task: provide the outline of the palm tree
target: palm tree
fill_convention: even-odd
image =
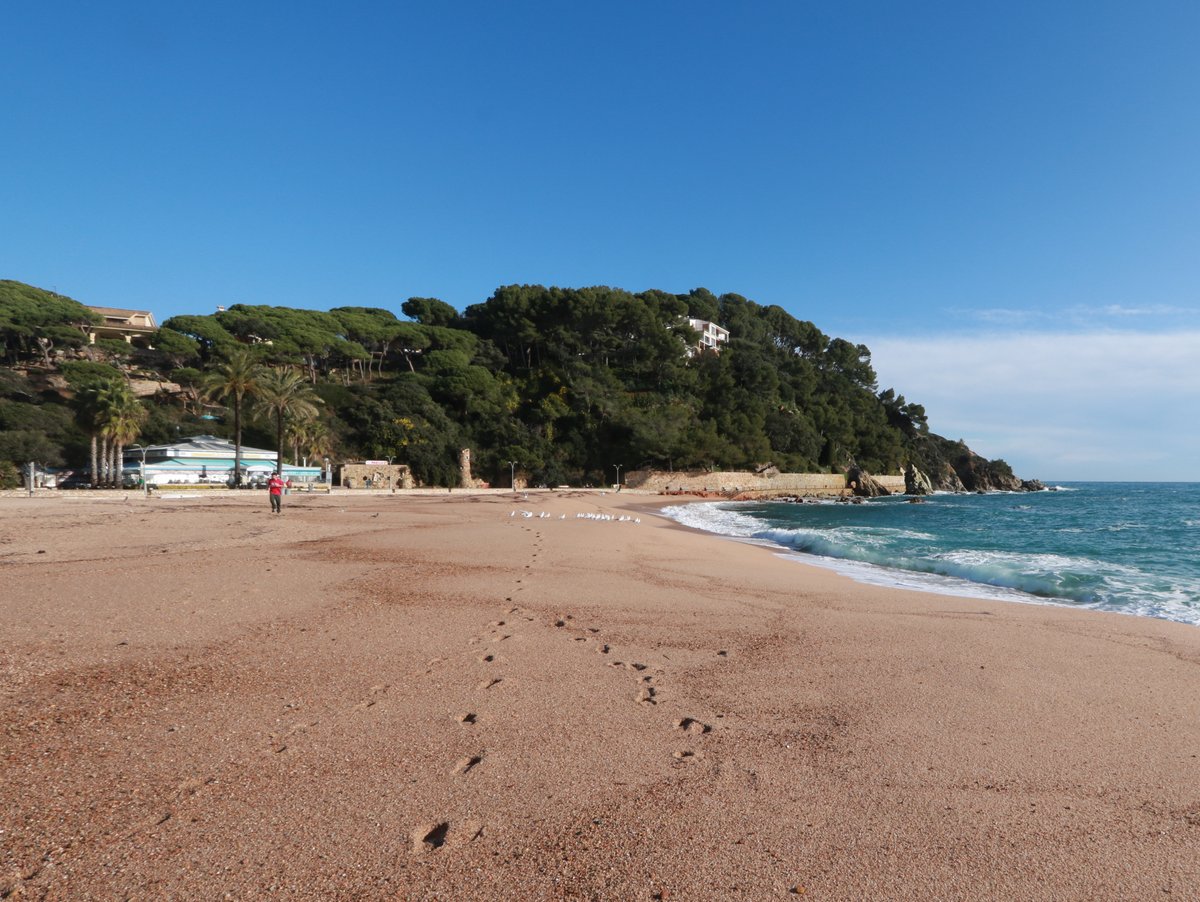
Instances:
[[[100,481],[99,458],[99,437],[103,424],[100,397],[102,386],[91,385],[79,392],[75,399],[75,405],[81,422],[87,426],[90,439],[90,483],[92,488],[96,488]]]
[[[135,396],[126,382],[120,382],[115,384],[108,396],[108,405],[105,415],[105,425],[103,431],[111,441],[112,464],[110,471],[111,484],[115,487],[120,487],[123,473],[123,451],[125,446],[136,439],[149,415],[148,411]]]
[[[254,408],[256,414],[273,421],[276,430],[277,446],[277,473],[282,474],[285,425],[288,419],[298,420],[316,417],[318,405],[321,401],[303,376],[296,370],[273,368],[268,370],[259,377],[255,393],[257,398]]]
[[[262,370],[251,350],[246,347],[232,352],[226,361],[205,375],[203,382],[204,397],[222,401],[232,407],[234,415],[235,449],[234,474],[234,488],[241,485],[241,458],[242,410],[246,397],[255,393]]]
[[[149,413],[133,393],[128,383],[121,378],[108,381],[90,386],[79,394],[76,402],[82,419],[89,429],[91,450],[91,485],[119,485],[121,470],[121,459],[124,446],[136,438]]]
[[[305,418],[289,418],[286,427],[287,437],[291,442],[293,453],[293,464],[299,466],[302,454],[305,458],[319,458],[328,454],[331,448],[331,436],[327,426],[321,420],[314,417]]]

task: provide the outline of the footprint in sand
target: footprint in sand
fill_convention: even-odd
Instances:
[[[355,704],[351,709],[353,711],[364,710],[375,705],[379,699],[378,697],[386,692],[389,688],[389,684],[378,684],[371,687],[368,691],[368,697]]]
[[[675,722],[675,728],[692,734],[704,734],[711,731],[711,726],[689,717],[683,717]]]
[[[427,853],[443,847],[469,843],[481,837],[484,831],[483,825],[475,821],[468,821],[458,826],[452,825],[448,820],[438,823],[430,823],[419,826],[410,833],[413,852],[418,854]]]
[[[303,732],[319,723],[316,719],[311,721],[294,725],[290,729],[283,733],[275,733],[269,734],[273,751],[277,754],[282,753],[288,750],[289,744],[288,740],[295,735]]]
[[[175,790],[175,799],[182,799],[190,797],[194,795],[206,786],[216,782],[216,777],[209,776],[205,778],[190,778],[182,782]]]
[[[482,751],[480,754],[463,758],[457,762],[451,772],[452,775],[462,775],[467,773],[482,762],[483,758]]]
[[[653,705],[657,704],[655,697],[657,691],[653,688],[648,686],[643,686],[638,692],[637,700],[641,703]]]
[[[478,658],[479,663],[491,663],[495,661],[495,655],[491,654],[487,654]]]
[[[474,725],[477,721],[477,715],[473,712],[469,712],[459,715],[457,719],[459,723],[466,725]]]
[[[176,789],[173,796],[173,805],[161,809],[134,825],[131,831],[127,834],[126,839],[131,838],[140,832],[151,829],[164,823],[176,815],[176,805],[181,802],[185,802],[205,787],[215,782],[217,778],[209,776],[205,778],[190,778],[182,782]],[[11,890],[20,889],[9,884],[5,890],[6,884],[0,881],[0,898],[9,898]],[[23,879],[29,879],[37,874],[35,872]],[[17,898],[19,894],[11,896]]]

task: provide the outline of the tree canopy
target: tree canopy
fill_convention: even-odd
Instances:
[[[56,346],[78,347],[86,342],[86,336],[80,326],[98,322],[100,318],[81,303],[71,298],[11,280],[0,280],[0,360],[10,363],[39,358],[50,366],[49,351]]]
[[[744,469],[772,465],[787,471],[826,471],[858,466],[873,472],[895,472],[930,443],[926,411],[889,388],[881,392],[868,347],[823,334],[813,323],[735,294],[716,295],[701,287],[680,295],[653,289],[637,293],[606,286],[574,288],[508,284],[460,313],[438,298],[410,298],[401,305],[406,320],[383,308],[346,305],[317,310],[240,303],[210,315],[172,316],[158,333],[155,350],[131,349],[105,363],[63,359],[60,367],[73,385],[108,379],[134,366],[174,374],[184,387],[179,396],[152,404],[143,431],[149,440],[162,440],[202,416],[204,431],[232,432],[237,445],[244,425],[256,443],[282,444],[282,417],[261,425],[241,417],[264,366],[304,379],[324,404],[291,438],[296,447],[317,434],[319,447],[342,457],[385,457],[410,464],[419,482],[455,484],[458,449],[470,446],[477,475],[501,483],[512,459],[533,484],[608,482],[615,467]],[[0,284],[0,329],[9,355],[35,356],[39,335],[83,338],[77,325],[87,311],[73,300],[5,281]],[[718,353],[700,350],[689,318],[713,321],[730,333]],[[231,423],[220,408],[204,404],[204,387],[211,402],[226,401]],[[7,417],[27,416],[12,407]]]

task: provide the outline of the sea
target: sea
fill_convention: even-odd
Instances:
[[[705,502],[669,507],[662,512],[685,526],[774,547],[786,557],[835,570],[861,582],[934,593],[1115,612],[1200,625],[1200,483],[1079,483],[1065,483],[1035,493],[935,494],[913,504],[907,496],[888,496],[859,503]]]

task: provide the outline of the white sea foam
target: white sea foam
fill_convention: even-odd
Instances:
[[[665,508],[662,513],[689,527],[777,548],[783,557],[831,569],[864,583],[943,594],[1035,604],[1083,607],[1200,624],[1200,579],[1179,571],[1166,576],[1151,564],[1149,569],[1084,555],[1009,551],[986,548],[936,548],[940,536],[925,530],[873,525],[869,507],[881,510],[895,506],[885,503],[855,507],[854,513],[866,523],[773,526],[722,501]],[[1107,525],[1044,527],[1050,533],[1144,532],[1147,524],[1125,521]],[[1193,529],[1200,521],[1187,519],[1183,525]],[[980,538],[988,536],[988,527],[981,527]]]

